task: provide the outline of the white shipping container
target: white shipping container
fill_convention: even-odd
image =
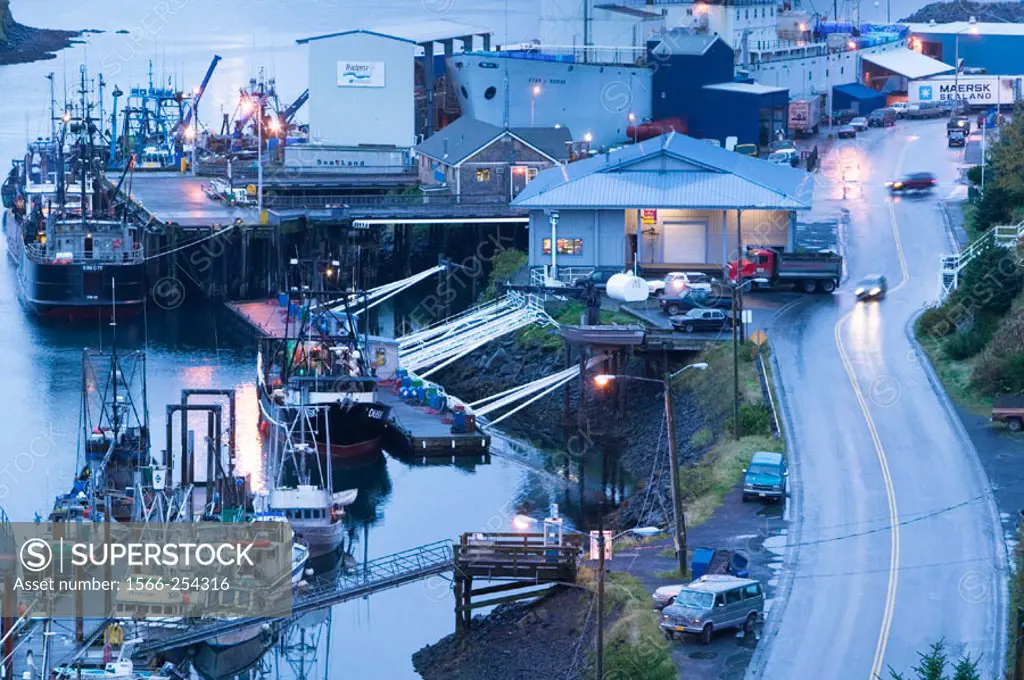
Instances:
[[[970,76],[962,75],[958,77],[948,76],[935,77],[927,79],[910,81],[908,87],[908,101],[913,104],[949,102],[959,100],[965,100],[972,106],[985,107],[995,105],[1012,105],[1020,95],[1020,76],[1000,76],[990,75]]]

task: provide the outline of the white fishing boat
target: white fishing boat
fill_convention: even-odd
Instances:
[[[344,536],[344,508],[354,502],[358,493],[356,489],[333,493],[328,489],[307,484],[301,484],[291,488],[286,487],[274,489],[270,492],[268,504],[270,512],[281,514],[291,522],[295,537],[308,545],[308,556],[314,558],[333,552],[341,546]]]

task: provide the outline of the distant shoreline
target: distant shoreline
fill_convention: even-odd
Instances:
[[[12,65],[56,58],[57,52],[78,43],[84,31],[71,31],[36,28],[23,25],[12,21],[6,28],[7,40],[0,44],[0,65]]]

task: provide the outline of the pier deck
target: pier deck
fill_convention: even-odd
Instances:
[[[259,221],[255,208],[230,207],[223,203],[209,198],[203,188],[208,180],[172,172],[138,172],[132,178],[131,195],[137,207],[161,224],[173,224],[183,229],[210,229],[213,225],[229,226],[239,219],[250,224]]]
[[[281,306],[276,299],[265,300],[258,300],[226,303],[226,307],[258,335],[262,337],[285,337],[287,324],[287,308]],[[290,324],[293,328],[295,323],[294,319]]]

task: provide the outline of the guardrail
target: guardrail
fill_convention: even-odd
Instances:
[[[34,261],[56,264],[114,265],[125,264],[136,264],[144,262],[145,258],[144,253],[141,249],[122,250],[115,253],[107,253],[96,251],[91,252],[64,250],[58,251],[46,246],[41,246],[37,244],[27,244],[26,249],[27,255]]]
[[[967,267],[974,258],[989,248],[995,246],[1007,248],[1015,247],[1024,236],[1024,220],[1015,225],[1006,225],[993,227],[963,250],[952,255],[941,256],[940,281],[941,297],[944,298],[958,287],[961,272]]]
[[[341,194],[298,196],[276,196],[270,193],[264,197],[265,206],[273,208],[308,208],[313,207],[336,208],[385,207],[419,206],[423,205],[443,207],[448,206],[464,206],[468,207],[481,206],[492,207],[496,206],[507,207],[508,203],[507,197],[503,195],[458,196],[450,194],[438,194],[419,193],[415,194],[390,194],[356,195]]]

